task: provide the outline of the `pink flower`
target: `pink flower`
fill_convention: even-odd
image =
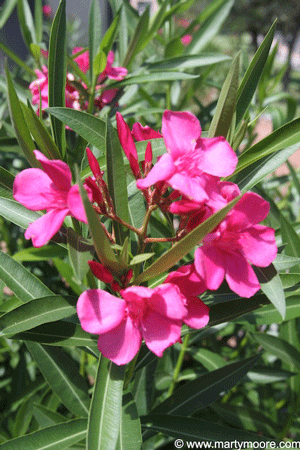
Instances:
[[[177,271],[170,272],[164,283],[171,283],[179,288],[181,293],[185,298],[185,306],[188,312],[188,314],[181,320],[192,328],[200,329],[206,326],[209,321],[209,309],[197,296],[206,291],[207,288],[203,280],[199,276],[195,270],[194,265],[188,265],[180,267]]]
[[[42,110],[46,109],[49,105],[48,104],[48,69],[45,65],[42,67],[42,71],[36,69],[35,72],[38,78],[32,82],[29,86],[30,91],[31,89],[32,97],[32,102],[35,106],[40,104],[40,100],[41,98],[41,102]],[[38,115],[39,113],[39,108],[38,110]]]
[[[77,312],[83,329],[90,333],[99,334],[98,347],[101,353],[118,365],[124,365],[133,359],[137,353],[144,338],[147,347],[160,358],[165,349],[180,340],[181,330],[181,320],[187,313],[184,303],[184,299],[178,287],[170,283],[166,283],[153,289],[140,286],[132,286],[120,291],[122,298],[118,298],[105,291],[97,289],[85,291],[78,299]]]
[[[185,46],[188,46],[192,40],[192,36],[189,34],[187,34],[180,38],[182,44]]]
[[[74,60],[77,64],[80,70],[84,73],[86,73],[89,69],[89,51],[87,51],[83,53],[75,58],[74,59]],[[81,47],[76,47],[72,50],[72,54],[74,55],[84,49]]]
[[[163,137],[160,133],[152,129],[148,126],[143,126],[139,123],[134,123],[132,129],[132,134],[136,141],[140,141],[154,139]]]
[[[111,103],[117,95],[118,89],[107,89],[109,90],[105,90],[101,95],[96,98],[95,97],[94,103],[97,108],[101,109],[106,105]]]
[[[27,208],[34,211],[45,210],[48,212],[27,227],[25,234],[25,239],[32,239],[34,247],[40,247],[46,244],[60,229],[66,216],[70,215],[86,223],[87,221],[84,208],[80,197],[78,185],[71,186],[71,181],[72,177],[71,172],[67,164],[59,160],[48,160],[40,151],[36,150],[34,152],[37,160],[41,163],[43,169],[33,168],[27,169],[18,174],[15,179],[13,189],[13,194],[14,198]]]
[[[113,51],[109,51],[108,55],[107,56],[107,61],[106,66],[103,72],[99,75],[98,82],[101,84],[107,77],[111,79],[117,80],[119,81],[124,79],[128,72],[126,68],[122,67],[112,67],[112,65],[114,61],[114,55]]]
[[[136,178],[140,178],[141,174],[138,161],[138,157],[137,152],[133,138],[129,127],[124,120],[121,114],[118,111],[116,114],[117,127],[118,135],[121,145],[128,160],[133,173]]]
[[[234,172],[237,162],[237,156],[223,137],[209,138],[201,138],[201,127],[197,118],[191,112],[179,112],[165,111],[163,115],[162,124],[162,133],[167,149],[167,153],[162,155],[146,177],[137,181],[137,187],[140,189],[145,189],[158,182],[163,181],[186,197],[196,202],[201,203],[207,201],[209,197],[203,185],[207,182],[203,179],[203,175],[211,175],[219,177],[224,176],[228,176]]]
[[[276,258],[277,250],[273,229],[259,224],[258,223],[265,219],[269,212],[269,203],[255,193],[247,192],[215,230],[204,238],[202,246],[195,251],[195,267],[197,272],[204,280],[208,288],[212,290],[218,289],[225,277],[230,289],[243,297],[251,297],[259,290],[260,286],[256,275],[250,264],[260,267],[267,267]]]
[[[45,4],[42,8],[43,12],[45,15],[45,16],[50,17],[52,13],[52,8],[51,6],[46,4],[46,6]]]

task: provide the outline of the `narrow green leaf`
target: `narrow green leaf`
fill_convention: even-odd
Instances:
[[[85,438],[87,423],[86,419],[75,419],[70,421],[40,430],[18,438],[6,442],[0,445],[1,450],[23,450],[27,449],[34,450],[64,450],[75,444]]]
[[[122,65],[129,68],[134,59],[141,49],[145,40],[147,39],[148,35],[149,15],[150,7],[146,7],[145,11],[143,13],[139,19],[134,33],[130,43],[125,57]]]
[[[43,24],[43,17],[42,4],[42,0],[35,0],[34,17],[35,26],[36,36],[37,42],[40,43],[42,42]]]
[[[30,247],[25,249],[18,252],[13,255],[13,259],[16,261],[42,261],[49,260],[55,258],[63,258],[67,253],[66,249],[60,246],[54,245],[46,245],[39,248]]]
[[[26,44],[29,51],[30,51],[30,45],[31,43],[35,43],[37,42],[36,38],[35,29],[34,23],[30,7],[27,0],[18,0],[18,17],[20,26],[24,41]]]
[[[22,110],[27,124],[30,132],[32,135],[41,152],[49,159],[60,159],[60,154],[58,149],[50,134],[46,128],[44,124],[37,115],[29,103],[27,106],[21,103]]]
[[[75,346],[78,347],[91,347],[97,350],[97,341],[98,337],[84,331],[80,325],[62,320],[58,321],[47,323],[15,335],[12,337],[15,339],[19,339],[31,341],[49,345],[65,347]]]
[[[199,75],[194,75],[182,72],[174,71],[168,71],[160,72],[156,71],[158,72],[154,72],[146,74],[127,76],[124,80],[112,83],[107,86],[107,89],[119,88],[120,87],[127,86],[135,84],[153,82],[163,82],[168,81],[183,80],[194,79],[199,77]]]
[[[34,222],[36,220],[41,217],[41,214],[33,211],[28,210],[22,205],[16,201],[2,196],[0,198],[0,214],[1,216],[24,229],[28,227],[30,223]]]
[[[198,54],[204,47],[210,43],[212,39],[218,32],[221,27],[228,16],[231,9],[234,3],[234,0],[225,0],[220,7],[215,10],[201,25],[198,31],[194,33],[192,41],[186,49],[185,53],[190,54]]]
[[[89,46],[90,68],[90,82],[93,83],[94,79],[94,75],[97,75],[93,68],[94,60],[98,52],[101,40],[101,13],[99,0],[92,0],[90,5],[89,18]]]
[[[294,229],[292,225],[288,222],[282,214],[281,215],[281,226],[282,240],[286,245],[284,249],[284,253],[288,255],[296,258],[300,258],[300,239],[297,233]],[[297,267],[298,271],[300,268],[300,264],[298,264]]]
[[[277,357],[288,364],[294,365],[297,370],[300,371],[300,352],[293,346],[287,342],[274,336],[269,335],[261,333],[252,333],[253,336],[258,343],[267,351],[273,355]]]
[[[202,364],[206,369],[210,371],[218,369],[226,365],[226,362],[220,355],[209,350],[204,348],[196,349],[197,348],[192,348],[188,350],[191,355],[194,359]]]
[[[14,179],[15,178],[13,174],[12,174],[8,171],[2,167],[0,167],[0,186],[1,186],[10,191],[12,191],[13,187]]]
[[[52,24],[50,35],[49,48],[49,107],[65,107],[65,92],[67,69],[66,23],[66,0],[61,0]],[[55,142],[61,153],[63,158],[65,158],[66,145],[65,128],[63,124],[55,117],[51,115],[51,123]]]
[[[250,103],[258,84],[260,78],[267,60],[269,52],[274,36],[276,26],[276,22],[274,22],[254,56],[243,78],[240,86],[238,91],[237,98],[236,117],[237,125],[241,121]]]
[[[52,389],[58,396],[64,405],[75,415],[80,417],[84,417],[88,415],[90,400],[88,393],[88,387],[85,380],[78,372],[78,366],[73,359],[60,349],[55,347],[43,346],[37,343],[31,342],[26,342],[27,347],[35,360],[40,370]]]
[[[76,302],[77,298],[71,297],[65,297],[52,295],[39,299],[35,299],[25,304],[18,307],[0,318],[0,336],[5,336],[22,332],[45,323],[59,320],[76,314]]]
[[[238,54],[233,61],[220,93],[220,94],[215,113],[208,132],[208,137],[222,136],[226,137],[229,130],[235,109],[236,105],[236,98],[239,80],[239,67],[240,59]]]
[[[283,370],[272,367],[260,366],[257,365],[246,374],[246,379],[253,382],[261,384],[268,384],[280,381],[288,380],[287,379],[294,375],[293,373]]]
[[[267,267],[254,267],[254,270],[257,276],[262,291],[267,297],[273,305],[277,308],[281,315],[283,319],[285,318],[286,310],[285,296],[281,280],[273,264],[272,264]]]
[[[1,42],[0,43],[0,49],[6,53],[10,59],[14,61],[18,66],[22,68],[33,76],[36,77],[36,75],[33,69],[31,68],[20,58],[10,49]]]
[[[127,183],[123,160],[123,152],[116,132],[113,128],[108,117],[107,118],[106,149],[107,177],[108,187],[110,195],[113,201],[114,208],[116,215],[122,219],[128,224],[130,221],[128,206]],[[129,236],[129,230],[123,228],[120,224],[116,223],[114,227],[116,238],[116,243],[122,245],[126,237]]]
[[[242,442],[252,442],[256,443],[263,442],[270,442],[270,438],[265,437],[235,428],[227,427],[221,424],[195,418],[160,414],[149,414],[151,415],[141,417],[142,428],[151,430],[172,436],[173,438],[177,438],[177,442],[183,446],[177,448],[183,448],[185,441],[204,442],[210,441],[220,443]]]
[[[121,418],[123,379],[125,371],[125,366],[118,366],[102,356],[99,361],[92,400],[90,409],[88,425],[87,446],[88,450],[115,450],[119,434]]]
[[[235,363],[229,364],[219,369],[210,372],[194,380],[184,384],[183,386],[177,389],[175,393],[168,398],[155,408],[151,413],[158,414],[189,415],[196,411],[205,407],[211,404],[220,398],[220,394],[227,391],[237,384],[252,367],[260,356],[258,355]]]
[[[198,55],[187,55],[169,58],[154,62],[146,63],[147,67],[153,70],[164,70],[187,69],[192,69],[192,68],[209,66],[226,61],[230,61],[231,58],[229,56],[216,53],[201,53]]]
[[[17,4],[18,0],[5,0],[5,2],[3,6],[2,7],[0,17],[0,29],[2,29],[12,13]]]
[[[187,254],[197,245],[201,242],[203,238],[217,226],[224,218],[227,214],[235,205],[239,201],[240,197],[238,197],[232,201],[225,207],[210,217],[177,243],[169,250],[160,257],[148,268],[136,278],[135,283],[139,284],[145,281],[166,271],[177,263],[182,258]]]
[[[117,260],[112,248],[109,240],[104,230],[99,218],[95,212],[89,200],[86,192],[82,185],[81,181],[79,177],[78,168],[76,168],[77,176],[77,181],[87,217],[90,230],[96,251],[99,258],[102,263],[108,267],[117,271],[119,271],[123,268]]]
[[[131,393],[127,391],[127,393],[123,395],[122,408],[122,415],[120,423],[120,428],[118,441],[116,446],[116,450],[124,450],[128,449],[133,450],[140,450],[142,445],[141,426],[140,419],[139,419],[136,405]]]
[[[121,14],[119,13],[121,12],[117,12],[110,26],[103,37],[103,38],[100,45],[100,49],[107,55],[109,51],[110,51],[113,44],[119,27]]]
[[[91,115],[84,112],[80,111],[73,110],[69,108],[48,108],[46,111],[51,115],[55,117],[67,125],[73,130],[81,136],[88,142],[93,145],[100,150],[103,154],[105,153],[106,125],[104,121]]]
[[[1,251],[0,252],[0,277],[4,282],[15,294],[22,302],[27,303],[34,299],[46,296],[50,296],[54,294],[37,278],[32,274],[26,270],[23,266],[8,255]]]
[[[136,265],[146,261],[155,255],[155,253],[142,253],[144,254],[137,255],[132,258],[130,262],[130,266]]]
[[[94,252],[94,248],[90,241],[79,236],[72,228],[68,228],[67,231],[68,251],[69,257],[76,279],[81,282],[86,275],[89,269],[88,261],[92,259]]]
[[[11,120],[13,127],[15,131],[18,142],[26,158],[32,167],[39,167],[39,164],[36,159],[33,152],[35,146],[31,136],[21,108],[21,105],[14,87],[7,65],[5,66],[6,73],[8,96],[8,102]]]
[[[103,72],[106,66],[107,62],[107,58],[104,52],[100,49],[98,53],[96,55],[93,62],[93,73],[95,74],[94,77],[95,77],[94,82],[96,82],[98,75]]]
[[[34,404],[33,407],[33,414],[35,418],[39,424],[41,428],[43,428],[57,424],[66,422],[67,420],[64,416],[47,408],[43,405],[39,404]]]

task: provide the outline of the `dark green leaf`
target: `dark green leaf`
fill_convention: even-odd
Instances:
[[[88,261],[93,259],[94,248],[91,242],[83,238],[75,232],[72,228],[67,229],[68,250],[69,258],[76,278],[80,283],[84,279],[89,269]]]
[[[48,78],[49,82],[49,107],[65,107],[65,92],[67,69],[66,19],[66,0],[61,0],[52,24],[50,35],[49,48],[49,74]],[[63,159],[65,156],[66,146],[65,127],[56,117],[51,116],[51,121],[54,138],[57,146],[61,152]]]
[[[35,360],[44,377],[48,382],[51,388],[58,396],[64,405],[75,415],[84,417],[88,415],[90,400],[88,393],[88,387],[85,380],[78,372],[78,366],[73,359],[60,349],[55,347],[43,346],[37,343],[31,342],[26,342],[27,347]]]
[[[33,76],[37,76],[36,75],[33,69],[32,69],[20,58],[16,55],[15,54],[12,50],[7,47],[1,42],[0,43],[0,49],[6,53],[11,60],[12,60],[18,65],[28,72]]]
[[[30,44],[33,43],[37,43],[36,39],[35,28],[33,19],[30,7],[27,0],[18,0],[18,17],[21,30],[24,40],[30,52]]]
[[[120,423],[120,427],[119,438],[117,443],[116,450],[124,450],[128,449],[133,450],[140,450],[142,443],[141,429],[141,425],[136,406],[135,402],[130,392],[123,395],[122,408],[122,415]]]
[[[2,6],[0,18],[0,29],[2,29],[12,13],[14,9],[17,4],[18,0],[6,0],[3,6]]]
[[[164,72],[153,72],[148,74],[134,75],[126,77],[124,80],[109,84],[106,89],[111,89],[130,85],[135,84],[153,82],[159,82],[190,79],[198,78],[199,75],[194,75],[182,72],[170,71],[166,71]]]
[[[252,333],[253,336],[258,343],[268,352],[276,356],[280,359],[288,364],[294,365],[299,372],[300,370],[300,352],[293,346],[287,342],[274,336],[269,335],[261,333]]]
[[[0,167],[0,186],[3,186],[4,188],[10,190],[11,192],[13,188],[14,178],[15,178],[13,174],[12,174],[8,171],[2,167]]]
[[[16,261],[42,261],[49,260],[53,258],[63,258],[67,253],[66,249],[60,246],[54,245],[46,245],[39,248],[30,247],[20,251],[14,254],[13,259]]]
[[[109,450],[115,450],[120,428],[120,423],[122,419],[122,399],[123,379],[125,371],[125,366],[117,366],[107,359],[101,356],[99,362],[89,416],[87,440],[87,448],[90,450],[98,450],[102,449]]]
[[[43,405],[38,404],[34,404],[33,407],[33,413],[35,418],[41,427],[42,428],[43,428],[57,424],[66,422],[67,419],[63,416],[62,415],[47,408]]]

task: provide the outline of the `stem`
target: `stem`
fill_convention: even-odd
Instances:
[[[168,391],[167,396],[168,397],[172,395],[177,383],[180,372],[182,367],[184,356],[188,346],[189,338],[189,334],[186,334],[183,340],[183,341],[178,359],[176,365],[171,383]]]

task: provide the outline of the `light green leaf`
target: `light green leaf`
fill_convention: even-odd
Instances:
[[[107,55],[109,51],[110,51],[116,36],[119,27],[121,15],[119,11],[118,11],[113,20],[111,24],[103,37],[103,38],[100,45],[100,49],[103,50],[106,55]]]
[[[300,239],[297,233],[294,229],[292,225],[288,222],[282,214],[281,215],[280,219],[281,223],[282,242],[286,244],[286,245],[284,249],[284,253],[288,255],[293,257],[298,258],[300,257]],[[300,264],[298,264],[296,268],[296,269],[300,270]]]
[[[36,38],[35,29],[34,23],[30,7],[27,0],[18,0],[18,17],[21,30],[24,40],[30,52],[30,45],[31,43],[35,43],[37,42]]]
[[[122,65],[129,68],[131,64],[136,56],[142,48],[144,43],[148,36],[149,15],[150,7],[146,7],[145,11],[143,13],[139,19],[134,33],[130,43],[128,47],[127,52]]]
[[[92,243],[88,240],[83,238],[76,233],[72,228],[67,229],[68,250],[69,258],[76,278],[80,283],[84,279],[89,269],[88,261],[93,259],[94,249]]]
[[[192,69],[192,68],[209,66],[226,61],[228,61],[231,59],[229,56],[216,53],[201,53],[198,55],[187,55],[169,58],[154,62],[146,63],[147,67],[153,70],[159,70]]]
[[[0,43],[0,49],[6,53],[10,59],[14,61],[19,67],[21,67],[29,73],[31,74],[29,75],[36,77],[36,75],[33,69],[31,68],[20,58],[10,49],[1,42]]]
[[[140,450],[142,443],[141,429],[141,425],[137,410],[136,405],[131,393],[127,391],[127,393],[123,395],[122,408],[122,415],[120,423],[120,428],[118,441],[116,446],[116,450],[124,450],[128,449],[133,450]]]
[[[36,34],[36,38],[38,43],[42,42],[43,24],[43,15],[42,4],[42,0],[35,0],[34,16],[35,28]]]
[[[60,349],[55,347],[43,346],[37,343],[31,342],[25,342],[28,348],[44,377],[48,382],[51,388],[58,396],[64,405],[75,415],[80,417],[84,417],[88,415],[90,400],[88,393],[88,387],[85,380],[78,372],[78,366],[73,359]]]
[[[66,422],[67,420],[64,416],[47,408],[43,405],[39,404],[34,404],[33,407],[33,414],[35,418],[39,424],[41,428],[43,428],[57,424]]]
[[[300,258],[299,258],[278,253],[276,258],[273,262],[273,264],[275,267],[277,271],[281,271],[292,268],[293,267],[299,264],[300,264]]]
[[[38,212],[28,210],[22,205],[16,201],[2,196],[0,198],[0,214],[1,216],[24,229],[28,227],[30,223],[34,222],[36,220],[42,216]]]
[[[192,347],[188,351],[194,359],[202,364],[206,369],[210,371],[218,369],[226,365],[226,362],[220,355],[209,350],[204,348],[197,349]]]
[[[19,333],[48,322],[53,322],[76,314],[76,304],[77,298],[71,297],[65,297],[52,295],[39,299],[35,299],[25,304],[18,307],[0,318],[0,336],[5,336]]]
[[[258,343],[268,352],[277,357],[288,364],[292,364],[300,372],[300,352],[293,346],[287,342],[274,336],[269,335],[261,333],[252,333],[253,336]]]
[[[285,296],[282,285],[281,280],[273,264],[272,264],[267,267],[253,267],[256,274],[262,291],[267,297],[273,305],[277,308],[281,315],[284,320],[286,312]]]
[[[1,450],[23,450],[27,449],[34,450],[63,450],[80,441],[85,438],[87,423],[86,419],[75,419],[70,421],[40,430],[18,438],[6,442],[0,445]]]
[[[37,278],[32,274],[26,270],[23,266],[8,255],[0,251],[0,277],[4,282],[15,294],[22,302],[26,303],[31,301],[31,300],[46,296],[50,296],[54,294]]]
[[[135,266],[133,265],[139,264],[146,261],[155,255],[155,253],[142,253],[144,254],[137,255],[132,258],[130,262],[130,266]]]
[[[220,93],[219,99],[217,104],[215,113],[208,132],[208,137],[222,136],[226,138],[227,134],[229,130],[235,109],[236,103],[236,98],[239,80],[239,66],[240,60],[239,55],[233,61]]]
[[[135,279],[135,283],[139,284],[145,281],[166,271],[177,263],[182,258],[187,254],[197,245],[201,242],[203,238],[215,228],[224,218],[227,214],[235,205],[239,201],[240,197],[238,197],[232,201],[225,207],[210,217],[204,222],[198,226],[191,232],[178,242],[169,250],[160,257],[142,273]]]
[[[135,84],[153,82],[161,82],[178,80],[182,80],[193,79],[198,78],[199,75],[194,75],[182,72],[170,71],[163,72],[154,72],[146,74],[127,76],[124,80],[113,83],[107,85],[107,89],[111,89],[116,88],[127,86]]]
[[[50,34],[49,49],[49,77],[49,107],[65,107],[65,92],[67,69],[67,52],[66,29],[66,0],[61,0],[53,21]],[[56,117],[51,115],[51,123],[55,142],[59,149],[63,158],[65,158],[66,145],[65,128],[63,124]]]
[[[16,261],[42,261],[49,260],[55,258],[63,258],[67,253],[66,249],[61,246],[53,245],[46,245],[39,248],[30,247],[22,250],[18,252],[13,255],[13,259]]]
[[[94,391],[91,404],[88,423],[87,446],[88,450],[115,450],[116,444],[118,439],[120,427],[120,423],[122,419],[121,409],[122,405],[122,399],[123,379],[125,371],[125,367],[116,365],[111,361],[101,356],[99,363],[94,387]]]
[[[90,69],[90,80],[93,84],[94,78],[99,72],[94,70],[94,60],[98,52],[101,40],[101,15],[100,4],[98,0],[92,0],[90,5],[89,18],[89,47]]]
[[[5,2],[3,6],[2,7],[0,17],[0,29],[2,29],[12,13],[14,9],[17,4],[18,0],[5,0]]]

